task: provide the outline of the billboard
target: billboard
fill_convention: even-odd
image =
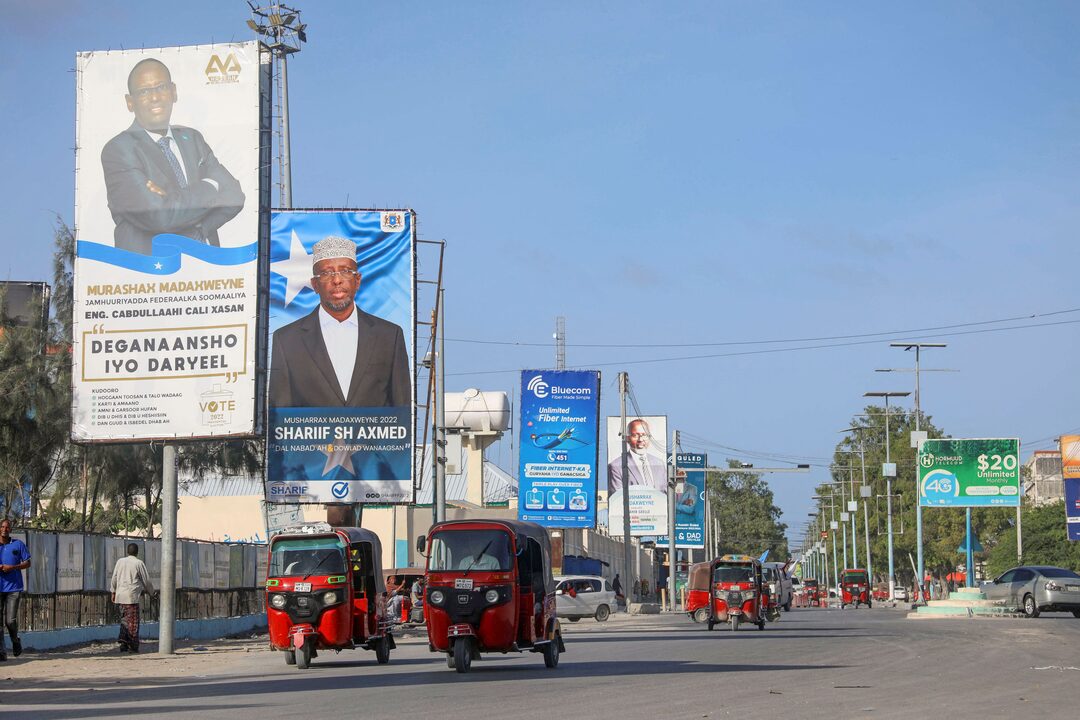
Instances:
[[[1068,539],[1073,541],[1080,540],[1080,435],[1065,435],[1060,438],[1060,448],[1066,512],[1066,523]]]
[[[413,500],[412,470],[414,421],[412,352],[415,345],[415,215],[408,210],[295,211],[276,211],[271,216],[270,309],[271,352],[268,403],[266,498],[268,503],[407,503]]]
[[[594,528],[596,520],[600,372],[594,371],[525,370],[521,375],[521,413],[519,427],[519,487],[518,518],[557,528]]]
[[[707,459],[704,453],[676,453],[676,472],[677,482],[683,483],[683,491],[677,494],[675,502],[675,536],[677,548],[704,548],[705,512],[706,497],[705,496]],[[666,533],[658,538],[656,542],[659,547],[668,547],[669,541]]]
[[[257,42],[83,53],[77,55],[76,232],[73,302],[73,362],[72,437],[77,441],[116,441],[208,437],[249,436],[257,431],[256,369],[261,343],[257,334],[260,216],[267,169],[260,162],[260,133],[268,107],[260,93],[264,69]]]
[[[922,507],[1016,507],[1020,505],[1019,439],[931,439],[920,441],[917,462],[919,502]]]
[[[667,533],[667,416],[627,416],[627,482],[624,483],[622,463],[621,417],[609,417],[607,421],[607,472],[609,531],[613,534],[621,534],[623,525],[623,492],[629,491],[631,534],[635,536],[656,536]]]

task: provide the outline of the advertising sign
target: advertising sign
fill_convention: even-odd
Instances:
[[[621,417],[609,417],[607,424],[607,472],[609,528],[612,533],[621,535],[623,523],[623,492],[629,490],[631,534],[635,536],[656,536],[667,533],[667,416],[627,417],[627,482],[624,483],[622,463]]]
[[[1080,540],[1080,435],[1065,435],[1060,438],[1060,449],[1062,461],[1062,471],[1066,511],[1066,519],[1068,538],[1074,541]]]
[[[996,506],[1017,507],[1020,503],[1019,439],[930,439],[920,443],[917,459],[919,502],[922,507],[981,507]]]
[[[260,192],[265,171],[260,171],[261,78],[263,73],[257,42],[84,53],[77,54],[76,207],[76,257],[74,265],[72,437],[77,441],[126,441],[173,438],[244,436],[256,433],[257,318]]]
[[[415,253],[415,215],[409,210],[355,211],[277,211],[271,217],[270,307],[271,357],[269,378],[266,500],[270,503],[407,503],[413,500],[413,378]]]
[[[525,370],[521,375],[521,420],[519,424],[519,519],[557,528],[594,528],[596,520],[600,372],[594,371]]]
[[[676,496],[675,540],[677,548],[704,548],[706,470],[707,460],[705,453],[677,453],[677,482],[683,483],[683,491]],[[666,548],[670,544],[666,533],[656,539],[657,546]]]

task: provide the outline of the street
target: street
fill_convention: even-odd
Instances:
[[[682,616],[615,616],[608,622],[564,623],[567,649],[557,670],[546,669],[540,655],[486,656],[465,676],[448,669],[442,657],[428,652],[423,634],[401,639],[388,667],[376,665],[373,653],[364,651],[324,652],[306,672],[285,665],[282,654],[267,651],[265,637],[181,647],[173,658],[158,657],[150,644],[138,657],[116,655],[103,645],[91,652],[28,654],[1,667],[0,711],[7,718],[97,718],[130,716],[223,718],[254,717],[461,717],[472,713],[531,718],[563,717],[680,718],[754,717],[906,717],[945,713],[951,717],[996,717],[1034,713],[1073,716],[1080,699],[1080,622],[1068,614],[1048,614],[1038,619],[950,620],[910,620],[903,609],[876,607],[870,610],[795,609],[762,631],[747,626],[734,633],[722,625],[711,633]]]

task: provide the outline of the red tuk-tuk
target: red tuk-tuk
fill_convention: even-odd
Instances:
[[[685,611],[694,622],[703,623],[707,621],[709,612],[708,606],[710,593],[709,584],[710,573],[712,562],[703,562],[692,565],[688,574],[687,593],[685,601]]]
[[[707,622],[708,630],[712,630],[716,623],[728,622],[734,632],[743,621],[758,625],[760,630],[764,630],[769,603],[767,589],[763,580],[761,563],[757,559],[747,555],[725,555],[711,562],[711,584],[713,597],[709,607]]]
[[[417,550],[428,553],[424,602],[424,613],[430,650],[446,654],[447,666],[461,673],[468,672],[474,659],[479,659],[481,652],[506,652],[527,650],[543,654],[546,667],[555,668],[564,647],[560,625],[556,617],[555,585],[551,570],[551,550],[547,530],[534,523],[497,519],[450,521],[434,524],[428,535],[417,538]]]
[[[803,585],[805,592],[807,601],[810,607],[817,606],[821,596],[821,592],[818,581],[812,578],[803,579]]]
[[[872,606],[871,592],[867,570],[863,569],[844,569],[840,575],[841,597],[841,608],[853,603],[857,609],[860,604],[865,604],[868,608]]]
[[[285,651],[285,663],[305,670],[320,649],[362,648],[375,651],[378,664],[386,664],[395,645],[387,618],[384,580],[380,570],[381,546],[378,536],[369,530],[349,527],[334,528],[324,522],[286,528],[270,539],[266,585],[266,601],[271,649]]]

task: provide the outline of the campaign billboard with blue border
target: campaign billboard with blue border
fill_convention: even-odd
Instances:
[[[707,456],[701,453],[676,453],[677,482],[683,483],[682,493],[677,493],[675,502],[676,514],[675,524],[676,548],[704,548],[705,510],[705,496]],[[658,546],[667,547],[668,539],[666,534],[656,540]]]
[[[599,403],[600,391],[600,372],[594,371],[525,370],[521,376],[521,421],[519,425],[519,519],[555,528],[594,528],[596,523]]]
[[[412,474],[414,419],[413,403],[414,291],[414,215],[410,210],[357,210],[343,211],[291,210],[274,212],[271,219],[270,290],[271,359],[269,376],[266,499],[273,503],[407,503],[413,500]]]
[[[1060,449],[1066,511],[1066,523],[1068,539],[1074,541],[1080,541],[1080,435],[1065,435],[1060,438]]]

